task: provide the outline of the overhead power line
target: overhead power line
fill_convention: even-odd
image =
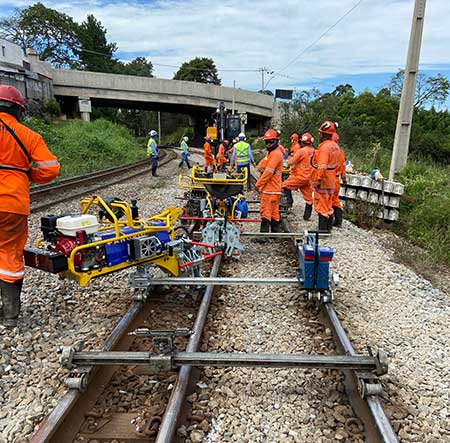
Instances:
[[[296,56],[287,64],[279,70],[275,72],[274,76],[267,82],[266,87],[273,78],[277,76],[282,76],[281,73],[294,63],[304,54],[310,49],[316,45],[319,41],[333,29],[343,20],[354,10],[365,0],[360,0],[355,4],[348,10],[335,22],[322,33],[319,37],[306,47]]]

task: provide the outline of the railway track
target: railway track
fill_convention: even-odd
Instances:
[[[263,246],[250,243],[248,253],[243,255],[242,263],[226,263],[223,267],[220,255],[215,258],[196,314],[190,293],[184,290],[167,293],[158,292],[144,303],[135,301],[102,347],[102,351],[134,351],[136,355],[149,347],[149,339],[139,340],[127,334],[143,325],[156,329],[192,328],[193,334],[188,338],[177,338],[179,348],[191,353],[199,349],[211,351],[280,352],[275,343],[264,346],[272,335],[286,337],[291,344],[283,349],[283,353],[336,354],[330,335],[343,355],[358,358],[330,302],[314,307],[303,308],[298,290],[266,287],[258,297],[254,286],[246,286],[231,297],[229,284],[243,284],[245,279],[261,280],[261,276],[252,278],[251,271],[260,269],[270,260],[280,264],[280,277],[285,278],[285,283],[292,285],[294,278],[285,276],[288,268],[295,272],[295,253],[288,257],[286,252],[290,247],[297,251],[294,237],[287,233]],[[49,416],[44,419],[31,442],[92,441],[144,442],[153,441],[160,443],[173,441],[180,426],[192,440],[202,441],[207,430],[217,438],[224,427],[232,426],[219,411],[234,404],[236,396],[240,400],[275,395],[278,408],[283,400],[283,390],[296,385],[300,374],[297,369],[283,370],[280,378],[279,371],[272,376],[283,389],[273,388],[266,390],[253,369],[236,369],[244,395],[234,392],[224,399],[213,390],[222,390],[221,378],[230,372],[226,369],[206,369],[196,387],[198,371],[191,366],[182,363],[179,371],[155,374],[145,369],[132,369],[115,365],[93,367],[87,364],[83,380],[78,377],[68,381],[72,386]],[[338,390],[344,381],[340,373],[331,371],[324,366],[321,372],[338,392],[338,399],[342,407],[349,401],[358,416],[346,418],[343,427],[349,438],[344,441],[361,441],[395,443],[397,439],[381,407],[375,387],[361,384],[367,375],[357,369],[344,369],[347,396]],[[242,309],[253,309],[255,315],[239,327],[234,318],[242,315]],[[296,315],[282,319],[287,305],[296,310]],[[271,324],[282,324],[277,332],[266,328]],[[358,392],[363,386],[370,391],[364,398]],[[261,263],[249,263],[245,259],[261,258]],[[320,324],[316,318],[320,313],[327,327]],[[213,295],[216,287],[220,287],[217,301]],[[217,404],[225,400],[225,408],[218,409]],[[238,441],[246,441],[245,435],[238,434]],[[317,404],[308,405],[307,400],[303,407],[315,408]],[[271,249],[271,256],[267,258],[267,244]],[[227,331],[225,337],[219,333],[223,329]],[[303,333],[305,340],[296,341]],[[289,224],[285,223],[285,230],[291,230]],[[257,234],[249,232],[247,236],[251,238]],[[294,422],[291,426],[296,429],[299,424]],[[212,313],[207,316],[212,302]],[[287,437],[296,435],[294,430]],[[230,304],[223,303],[229,297]],[[313,377],[308,373],[307,381]]]
[[[84,175],[61,180],[57,182],[44,185],[35,186],[30,190],[31,206],[31,213],[37,212],[57,204],[90,194],[104,188],[133,178],[149,172],[149,159],[139,161],[134,163],[99,171]],[[161,146],[159,166],[162,166],[175,159],[177,155],[170,146]]]

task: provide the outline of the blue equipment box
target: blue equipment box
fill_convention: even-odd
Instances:
[[[128,242],[126,239],[121,241],[117,241],[113,243],[104,245],[106,262],[107,266],[113,266],[128,261],[129,257]],[[98,233],[102,241],[104,240],[115,237],[115,230],[109,230]],[[141,230],[127,227],[121,228],[121,232],[126,235],[138,232]]]
[[[324,290],[329,289],[329,263],[332,259],[334,252],[333,247],[317,246],[318,257],[315,257],[316,246],[307,243],[299,247],[299,275],[300,279],[303,283],[303,288],[311,290],[315,289],[320,290]]]

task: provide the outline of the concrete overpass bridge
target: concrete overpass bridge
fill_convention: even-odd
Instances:
[[[277,104],[272,96],[234,88],[184,81],[91,72],[71,70],[52,70],[53,93],[62,103],[66,110],[77,107],[83,119],[88,120],[92,105],[137,109],[154,110],[187,114],[192,118],[192,126],[203,125],[205,117],[209,117],[217,108],[219,101],[223,101],[228,109],[232,109],[233,104],[236,111],[247,116],[247,121],[249,128],[257,128],[270,125],[273,118],[277,118]]]

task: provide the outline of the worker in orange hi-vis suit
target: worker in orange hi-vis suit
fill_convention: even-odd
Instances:
[[[301,146],[289,156],[288,163],[291,168],[290,175],[282,184],[283,192],[286,197],[288,207],[292,207],[293,201],[292,190],[300,190],[305,201],[305,205],[303,217],[304,220],[309,220],[311,216],[313,199],[312,197],[311,178],[313,169],[311,163],[311,159],[314,154],[314,149],[313,145],[314,139],[310,133],[303,133],[301,140]]]
[[[4,325],[10,327],[16,326],[20,310],[20,297],[24,275],[24,267],[23,252],[27,239],[28,232],[27,219],[30,212],[29,182],[46,183],[57,177],[61,168],[56,157],[49,151],[41,136],[23,125],[19,122],[25,109],[24,101],[19,91],[12,86],[0,85],[0,246],[0,288],[2,303],[1,320]],[[37,166],[32,169],[31,162]]]
[[[332,140],[338,145],[339,149],[338,165],[336,169],[336,176],[335,187],[332,200],[332,204],[334,219],[333,225],[336,227],[342,227],[343,218],[342,215],[342,206],[339,197],[341,179],[344,186],[346,183],[346,175],[345,158],[345,154],[343,150],[339,144],[339,136],[336,132],[332,136]]]
[[[299,140],[299,136],[297,133],[293,133],[291,136],[290,140],[291,142],[291,149],[290,154],[293,155],[300,147]]]
[[[339,146],[331,139],[336,130],[336,124],[330,121],[326,121],[319,127],[320,139],[320,144],[318,148],[315,152],[312,161],[313,171],[311,181],[314,193],[314,208],[319,216],[319,222],[318,229],[324,231],[331,231],[333,220],[333,215],[332,200],[335,187],[336,175],[336,169],[338,165],[339,151]]]
[[[207,136],[204,138],[205,142],[203,146],[204,150],[205,172],[208,172],[209,167],[214,165],[214,157],[212,151],[210,141],[211,143],[211,138]]]
[[[274,232],[281,232],[281,225],[279,209],[279,201],[281,194],[281,178],[283,163],[284,149],[279,142],[277,131],[269,128],[264,135],[264,139],[266,143],[266,148],[268,152],[264,164],[264,171],[256,183],[256,187],[261,196],[261,206],[260,210],[262,219],[261,223],[260,232],[269,232],[270,228]]]
[[[229,145],[229,141],[228,140],[224,140],[219,146],[217,156],[217,166],[219,171],[224,171],[227,160],[225,153]]]

